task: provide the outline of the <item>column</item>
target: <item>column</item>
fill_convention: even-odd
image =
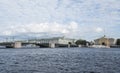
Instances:
[[[21,42],[18,42],[18,41],[14,43],[14,48],[21,48],[22,46]]]

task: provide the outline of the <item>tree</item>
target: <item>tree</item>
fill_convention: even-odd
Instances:
[[[73,43],[69,42],[67,43],[71,45]]]
[[[77,45],[84,45],[85,46],[88,42],[85,40],[80,39],[75,42]]]
[[[120,45],[120,39],[117,39],[116,45]]]

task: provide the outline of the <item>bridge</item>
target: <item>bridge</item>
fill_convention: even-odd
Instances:
[[[26,47],[28,45],[34,45],[34,48],[36,46],[42,48],[52,48],[65,47],[78,47],[74,44],[75,40],[76,39],[71,39],[63,37],[52,37],[54,38],[50,38],[36,39],[31,39],[24,41],[26,40],[20,41],[14,41],[10,42],[6,41],[7,42],[2,42],[1,41],[0,46],[6,46],[8,48],[19,48]]]
[[[33,45],[35,46],[33,47],[37,46],[35,47],[44,48],[53,48],[66,47],[78,47],[76,45],[70,44],[62,44],[51,42],[45,43],[35,42],[21,41],[17,41],[13,42],[2,42],[1,41],[0,46],[5,46],[7,48],[22,48],[24,45],[24,47],[28,45]],[[29,46],[31,47],[33,46]]]

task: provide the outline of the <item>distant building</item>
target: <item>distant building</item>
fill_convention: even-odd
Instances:
[[[42,43],[49,43],[62,44],[70,44],[68,43],[73,44],[75,44],[75,39],[71,39],[63,37],[52,37],[54,38],[49,38],[39,39],[35,39],[29,40],[29,42],[33,42]]]
[[[101,45],[108,46],[115,45],[116,41],[114,38],[108,38],[105,36],[102,37],[94,40],[94,44],[97,45]]]

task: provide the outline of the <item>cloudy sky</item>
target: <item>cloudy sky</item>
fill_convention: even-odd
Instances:
[[[103,36],[105,33],[108,37],[119,38],[120,36],[120,0],[0,0],[0,38],[2,38],[6,36],[27,37],[53,37],[64,36],[66,37],[79,39],[80,38],[90,40]]]

